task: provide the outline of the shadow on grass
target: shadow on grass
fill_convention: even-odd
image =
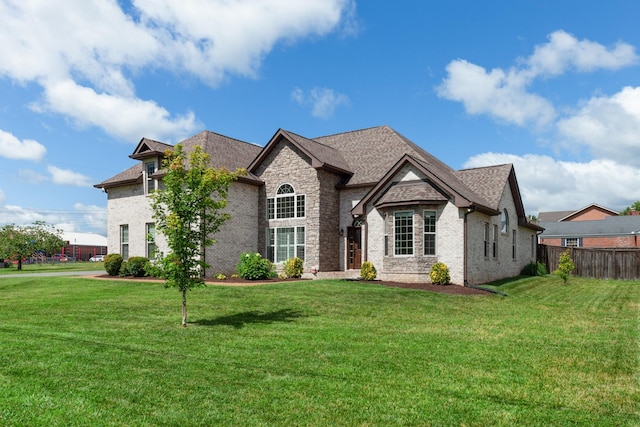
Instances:
[[[248,324],[269,324],[277,322],[281,322],[288,323],[300,318],[307,317],[303,312],[290,309],[284,309],[276,311],[270,312],[251,311],[210,319],[197,320],[191,323],[203,326],[215,326],[220,325],[227,326],[231,326],[237,329],[241,329]]]

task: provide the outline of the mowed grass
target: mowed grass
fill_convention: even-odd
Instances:
[[[78,271],[105,271],[104,264],[103,262],[94,262],[80,261],[76,262],[70,261],[72,262],[53,262],[33,264],[22,264],[22,270],[18,270],[17,265],[13,264],[7,268],[0,268],[0,276],[8,274],[25,274],[32,273],[55,272]]]
[[[553,276],[515,280],[499,287],[509,296],[455,296],[342,281],[303,281],[252,287],[209,286],[188,293],[189,327],[180,328],[180,293],[159,284],[72,278],[0,278],[0,425],[7,426],[292,426],[395,426],[404,425],[465,426],[639,426],[639,323],[640,283],[574,279],[566,286]]]

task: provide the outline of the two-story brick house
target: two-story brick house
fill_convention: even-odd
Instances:
[[[295,255],[304,260],[305,275],[311,277],[358,276],[362,261],[372,261],[381,279],[403,281],[429,281],[428,273],[435,262],[444,262],[449,268],[453,284],[476,284],[517,275],[526,264],[535,260],[536,233],[543,228],[527,222],[513,166],[505,165],[455,171],[389,127],[383,126],[316,138],[308,138],[279,129],[263,148],[258,146],[206,131],[181,142],[187,151],[197,144],[210,154],[213,167],[246,168],[249,174],[231,185],[227,210],[232,216],[215,237],[217,242],[204,253],[212,268],[207,274],[232,273],[241,253],[255,250],[278,264]],[[163,153],[170,145],[143,138],[130,157],[138,162],[134,166],[97,185],[108,193],[108,230],[109,252],[148,256],[157,248],[147,242],[146,236],[155,232],[147,194],[162,184],[159,170]],[[156,244],[161,251],[168,252],[162,236],[156,236]]]

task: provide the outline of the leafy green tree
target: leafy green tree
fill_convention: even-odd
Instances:
[[[215,242],[213,236],[230,216],[222,211],[227,205],[228,188],[233,181],[246,172],[241,169],[231,172],[224,168],[216,169],[209,166],[210,156],[197,145],[188,155],[180,143],[171,150],[166,150],[162,166],[165,174],[163,178],[163,188],[151,194],[151,205],[157,230],[164,235],[171,253],[163,264],[163,276],[166,280],[166,287],[176,287],[182,294],[182,326],[186,327],[187,312],[186,303],[187,291],[196,287],[203,286],[205,270],[210,267],[205,261],[205,249]]]
[[[0,230],[0,257],[18,261],[18,270],[22,270],[22,260],[32,256],[38,251],[43,251],[47,253],[51,253],[64,246],[64,242],[60,236],[61,230],[54,229],[53,226],[48,225],[44,222],[40,221],[28,226],[18,226],[11,224],[3,226]]]
[[[570,255],[570,250],[568,249],[561,254],[559,261],[558,269],[552,273],[556,275],[562,279],[564,284],[566,284],[571,273],[575,269],[575,265]]]
[[[640,201],[637,201],[632,204],[632,205],[628,207],[624,210],[619,213],[622,215],[628,215],[632,212],[630,211],[636,211],[640,212]]]

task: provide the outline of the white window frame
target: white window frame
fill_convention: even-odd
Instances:
[[[508,234],[509,230],[509,215],[507,209],[503,209],[501,216],[501,233],[504,234]]]
[[[394,238],[394,250],[393,252],[395,257],[410,257],[414,256],[415,252],[415,231],[414,210],[405,210],[403,211],[398,211],[394,212],[393,232]],[[411,229],[410,232],[406,232],[401,234],[410,234],[410,246],[405,247],[406,253],[399,253],[397,252],[404,249],[397,247],[398,239],[398,227],[403,227],[403,224],[398,225],[398,220],[403,218],[410,219],[411,223],[410,225]],[[409,239],[403,241],[409,242]]]
[[[437,256],[437,210],[423,210],[423,256]],[[427,253],[427,246],[426,244],[427,240],[427,236],[433,236],[433,253]],[[427,231],[426,223],[427,215],[433,218],[433,231]]]
[[[146,235],[145,233],[146,249],[146,257],[149,259],[154,259],[157,251],[157,246],[155,242],[156,232],[155,223],[146,223],[145,226]],[[151,236],[152,240],[148,240]]]
[[[304,218],[306,217],[306,195],[296,193],[295,187],[288,183],[284,183],[277,188],[274,197],[267,198],[266,203],[266,216],[268,220]],[[294,216],[283,216],[280,208],[286,198],[291,198],[291,210]],[[292,192],[281,192],[282,189],[287,187],[291,188]]]
[[[129,224],[120,224],[120,253],[124,260],[127,260],[129,257]]]
[[[294,225],[286,227],[271,227],[266,229],[266,250],[267,258],[275,264],[279,264],[293,257],[298,257],[304,261],[306,249],[306,231],[305,226],[297,226]],[[278,241],[284,237],[284,233],[279,233],[280,230],[287,230],[292,229],[294,235],[288,234],[286,235],[292,237],[292,239],[286,243],[287,249],[286,257],[281,259],[278,249],[283,242]]]
[[[157,190],[157,181],[150,176],[157,171],[157,164],[156,160],[148,160],[143,162],[143,171],[144,177],[143,175],[144,194],[148,194],[152,191]],[[150,174],[150,168],[153,168],[153,172]]]

